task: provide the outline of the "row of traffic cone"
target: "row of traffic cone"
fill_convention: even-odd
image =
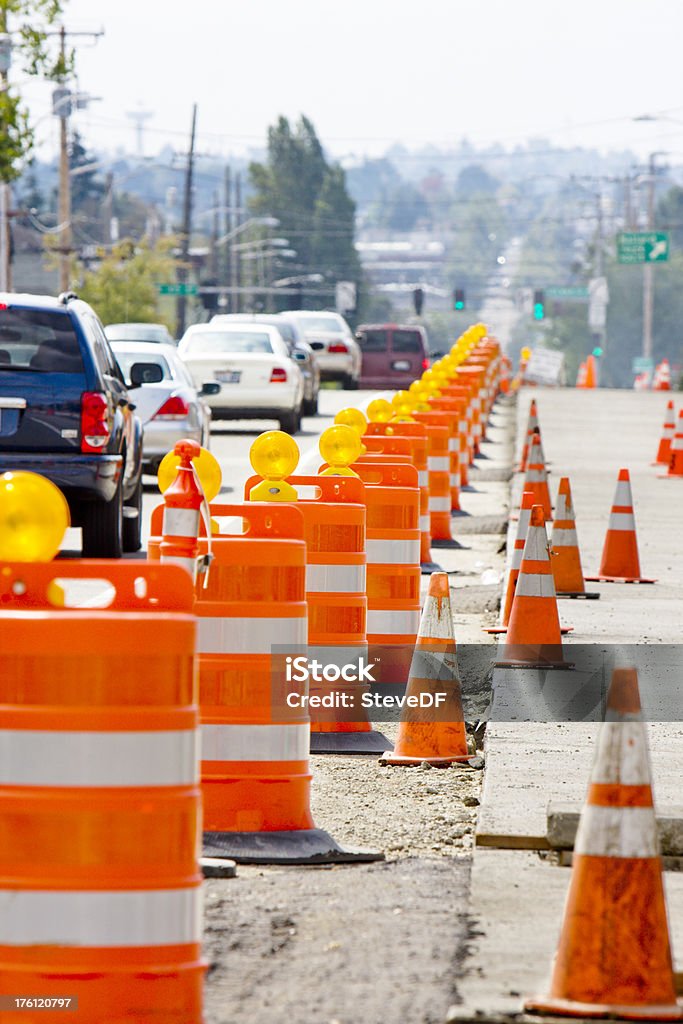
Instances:
[[[683,408],[679,410],[677,422],[676,419],[674,403],[671,399],[667,405],[663,428],[654,464],[667,466],[667,476],[683,476]]]

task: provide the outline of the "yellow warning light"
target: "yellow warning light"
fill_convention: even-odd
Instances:
[[[202,447],[198,456],[192,460],[192,463],[207,501],[211,502],[219,494],[222,482],[222,472],[216,457],[207,449]],[[164,494],[177,477],[180,458],[174,451],[170,451],[164,457],[159,467],[157,476],[159,489]]]
[[[532,354],[532,349],[526,346],[521,349],[520,355],[520,359],[524,362],[528,362]]]
[[[52,560],[60,549],[66,529],[70,526],[70,514],[68,504],[61,490],[49,480],[38,474],[26,471],[10,471],[0,475],[0,561],[45,562]]]
[[[287,433],[278,430],[265,432],[255,439],[251,447],[249,455],[251,464],[254,470],[262,479],[249,493],[249,501],[296,501],[298,497],[297,490],[285,481],[295,470],[299,462],[300,452],[296,441]]]
[[[370,422],[387,422],[392,418],[394,410],[390,402],[385,399],[378,398],[370,402],[367,408],[367,416]]]
[[[350,407],[340,411],[335,416],[334,423],[346,425],[355,430],[361,438],[367,432],[368,422],[364,414],[358,409]]]
[[[319,475],[358,476],[349,466],[361,456],[363,447],[358,433],[351,427],[345,424],[337,424],[323,431],[319,441],[319,448],[322,458],[329,466]]]

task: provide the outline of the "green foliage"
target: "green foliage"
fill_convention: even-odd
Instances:
[[[175,238],[165,237],[154,245],[144,242],[136,246],[129,240],[124,240],[115,246],[110,253],[103,257],[99,267],[84,274],[82,283],[78,290],[79,296],[92,305],[104,323],[133,321],[138,322],[165,322],[159,312],[159,300],[157,284],[175,280],[177,263],[172,254],[177,242]]]
[[[406,182],[401,182],[389,190],[378,205],[375,211],[371,211],[373,222],[378,226],[394,231],[411,231],[431,220],[429,206],[421,192],[411,184]]]
[[[0,0],[0,32],[11,32],[13,39],[13,53],[26,74],[33,76],[39,75],[50,80],[63,81],[73,68],[73,55],[68,51],[63,58],[59,52],[55,57],[54,41],[47,34],[47,30],[61,16],[64,4],[61,0]],[[4,88],[0,96],[0,180],[7,183],[17,178],[21,171],[21,165],[33,148],[33,134],[28,123],[28,112],[22,105],[20,96],[10,88]],[[28,19],[16,26],[16,19]]]

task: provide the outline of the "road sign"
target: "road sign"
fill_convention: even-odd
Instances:
[[[535,347],[532,352],[528,363],[524,371],[524,380],[552,386],[557,386],[563,382],[564,368],[564,354],[560,351],[547,349],[542,347]]]
[[[588,299],[589,295],[588,286],[551,286],[545,288],[545,294],[547,298],[558,300],[574,300],[579,301]]]
[[[667,261],[669,257],[669,234],[665,232],[622,232],[617,237],[617,252],[618,262],[622,264],[631,264],[650,263]]]
[[[159,295],[182,296],[194,296],[198,294],[198,285],[193,283],[162,283],[157,285]]]
[[[640,356],[633,359],[632,366],[632,371],[634,374],[647,373],[651,373],[654,369],[654,360],[650,357],[644,357]]]

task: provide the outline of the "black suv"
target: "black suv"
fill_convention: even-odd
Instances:
[[[92,308],[69,292],[56,298],[23,294],[0,294],[0,472],[26,470],[44,475],[62,490],[69,503],[73,525],[82,527],[84,557],[121,557],[123,551],[136,552],[141,546],[142,481],[141,477],[142,428],[131,404],[124,380],[100,323]]]

